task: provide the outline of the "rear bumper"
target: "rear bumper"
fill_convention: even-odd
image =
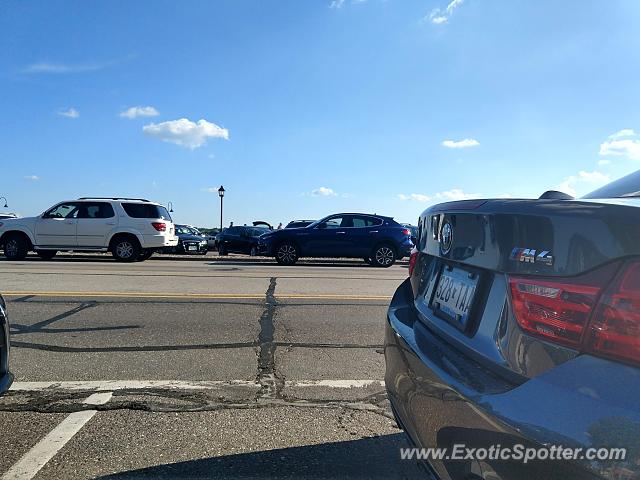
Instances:
[[[628,432],[626,443],[630,448],[631,439],[640,436],[640,408],[636,399],[640,396],[640,373],[638,369],[583,355],[561,365],[520,385],[514,385],[488,371],[429,330],[418,318],[412,306],[413,300],[408,280],[396,291],[387,315],[385,338],[386,382],[388,396],[399,424],[418,448],[438,447],[452,450],[454,445],[486,449],[499,444],[503,449],[522,445],[528,449],[556,445],[585,449],[604,445],[606,439],[598,439],[592,434],[607,425]],[[489,459],[443,460],[428,462],[441,479],[478,478],[499,478],[503,480],[530,478],[576,479],[617,478],[617,466],[611,462],[599,462],[556,460],[523,462],[514,460]],[[635,475],[640,477],[640,467],[634,458],[623,467]],[[624,446],[625,440],[623,433],[616,439]]]
[[[178,245],[178,237],[170,237],[163,235],[143,235],[143,243],[142,248],[153,248],[174,247]]]
[[[208,252],[208,244],[202,244],[195,242],[187,242],[179,246],[179,253],[189,254],[193,254],[195,255],[199,254],[203,255]]]

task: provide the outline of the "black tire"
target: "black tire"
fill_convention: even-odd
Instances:
[[[220,256],[227,256],[228,254],[226,247],[223,245],[219,245],[218,250],[219,257]]]
[[[288,266],[293,265],[297,262],[299,258],[299,254],[298,249],[296,245],[290,242],[285,241],[278,245],[277,250],[276,248],[275,258],[278,264]]]
[[[372,253],[371,258],[371,264],[374,266],[385,268],[391,267],[396,261],[396,254],[395,250],[391,245],[385,244],[381,244],[376,247]]]
[[[155,252],[151,249],[143,249],[140,254],[138,258],[138,261],[144,261],[150,258],[154,253]]]
[[[372,264],[371,260],[372,259],[368,257],[364,257],[363,259],[366,264],[370,265]]]
[[[112,255],[117,261],[124,262],[132,262],[137,260],[140,256],[141,252],[141,248],[138,241],[133,236],[127,235],[118,237],[112,242],[111,249]]]
[[[255,246],[251,248],[250,252],[250,256],[254,257],[258,255],[258,250]]]
[[[35,253],[43,260],[51,260],[57,253],[57,251],[53,250],[39,250]]]
[[[9,260],[13,260],[17,261],[24,260],[26,257],[29,249],[29,245],[27,241],[23,235],[17,234],[10,234],[6,239],[4,243],[4,253],[5,257]]]

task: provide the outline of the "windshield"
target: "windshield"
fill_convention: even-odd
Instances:
[[[629,198],[640,197],[640,170],[639,170],[604,186],[584,196],[583,198],[590,199],[625,198]]]
[[[258,237],[261,235],[271,232],[271,230],[265,227],[253,227],[251,228],[247,228],[246,233],[251,237]]]
[[[196,230],[190,227],[182,225],[176,225],[175,228],[176,234],[196,235],[200,235],[200,233]]]

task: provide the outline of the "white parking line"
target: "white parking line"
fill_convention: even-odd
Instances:
[[[66,443],[73,438],[78,431],[97,413],[97,410],[86,410],[72,413],[31,449],[15,464],[2,476],[2,480],[30,480],[43,468],[46,463],[54,457],[59,450],[63,448]],[[83,403],[90,405],[100,405],[108,402],[112,396],[111,392],[91,394]]]
[[[166,388],[188,390],[204,390],[219,387],[254,386],[259,388],[260,384],[254,381],[243,380],[221,381],[188,381],[166,380],[105,380],[103,381],[73,381],[23,382],[16,382],[11,386],[11,391],[33,391],[58,390],[89,391],[105,391],[159,389]],[[384,382],[379,380],[362,379],[358,380],[313,380],[285,381],[285,387],[307,388],[311,387],[344,388],[362,388],[370,386],[384,386]]]

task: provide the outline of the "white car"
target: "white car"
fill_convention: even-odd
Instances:
[[[167,209],[162,205],[143,199],[117,198],[94,198],[84,197],[77,200],[58,203],[37,217],[31,217],[0,220],[0,248],[4,249],[5,257],[10,260],[23,260],[31,249],[44,259],[51,259],[58,251],[111,252],[116,260],[126,262],[148,259],[156,250],[177,245],[178,239],[175,234],[175,228]]]

